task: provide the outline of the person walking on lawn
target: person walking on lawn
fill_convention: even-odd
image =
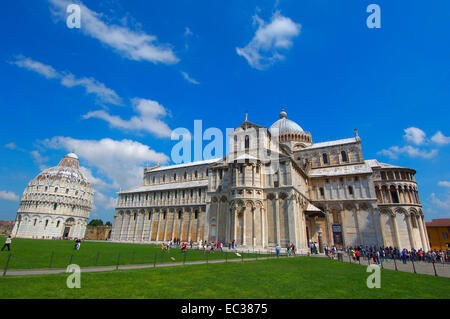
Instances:
[[[4,244],[1,250],[2,252],[7,246],[8,250],[9,251],[10,251],[11,239],[12,241],[11,236],[10,234],[6,239]]]

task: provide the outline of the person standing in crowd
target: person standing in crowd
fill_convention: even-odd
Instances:
[[[406,249],[403,249],[401,253],[401,257],[404,265],[405,264],[406,264],[407,253]]]
[[[280,255],[280,247],[278,243],[276,246],[276,252],[278,258]]]
[[[8,251],[10,251],[10,247],[12,239],[11,240],[11,235],[9,235],[6,239],[4,244],[1,250],[2,251],[6,248],[8,248]]]
[[[356,250],[355,253],[356,261],[358,261],[359,263],[360,257],[361,255],[359,250]]]

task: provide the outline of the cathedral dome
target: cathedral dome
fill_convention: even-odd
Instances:
[[[272,132],[276,129],[278,129],[278,133],[281,137],[281,135],[290,134],[300,134],[304,132],[303,130],[298,124],[291,120],[287,119],[287,114],[283,109],[281,113],[280,114],[280,119],[274,123],[272,125],[269,130]]]

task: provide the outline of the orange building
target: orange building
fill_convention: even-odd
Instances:
[[[446,250],[446,249],[450,248],[450,241],[449,237],[450,229],[450,218],[448,219],[434,219],[430,222],[426,222],[426,226],[428,234],[431,247],[433,249],[439,250],[440,249]]]

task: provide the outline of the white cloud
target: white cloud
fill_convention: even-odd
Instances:
[[[190,83],[198,85],[199,84],[201,84],[198,81],[192,78],[185,72],[181,71],[181,73],[186,81],[190,82]]]
[[[13,142],[10,142],[10,143],[5,144],[5,148],[12,149],[10,150],[14,150],[18,149],[17,145]]]
[[[13,192],[9,191],[6,191],[0,190],[0,199],[11,201],[17,201],[19,200],[19,196]]]
[[[100,19],[101,15],[89,9],[80,2],[81,12],[81,26],[80,30],[84,33],[98,40],[102,43],[114,49],[128,59],[139,61],[143,60],[158,63],[173,64],[179,61],[170,46],[158,44],[156,36],[146,34],[145,32],[139,32],[133,31],[125,27],[117,25],[108,25]],[[66,15],[66,7],[73,2],[70,0],[48,0],[54,7],[53,13],[65,21]]]
[[[93,211],[97,210],[99,206],[102,207],[107,210],[115,209],[117,199],[103,194],[103,193],[96,191],[95,190],[94,197],[94,205],[92,209]]]
[[[439,181],[438,184],[440,186],[446,187],[450,187],[450,181]]]
[[[42,75],[48,79],[60,78],[60,75],[54,68],[50,66],[23,56],[21,55],[17,55],[15,61],[9,63],[14,64],[22,68],[29,69],[27,70],[33,71]]]
[[[410,127],[404,130],[405,134],[404,137],[407,141],[416,145],[422,145],[425,141],[426,137],[426,133],[420,129],[415,127]]]
[[[186,27],[185,29],[184,36],[186,36],[186,37],[194,35],[192,31],[191,31],[189,27]]]
[[[94,187],[101,189],[105,189],[118,188],[120,187],[117,185],[110,184],[106,183],[103,179],[99,178],[93,176],[91,169],[88,168],[83,166],[80,166],[80,170],[87,179],[93,188]]]
[[[37,150],[33,150],[35,151],[31,151],[30,153],[33,158],[36,165],[38,165],[38,166],[41,171],[49,167],[43,163],[47,162],[49,159],[50,158],[41,155]]]
[[[244,57],[252,68],[263,70],[278,61],[283,59],[285,57],[278,51],[289,49],[292,45],[292,39],[300,34],[301,25],[294,22],[289,18],[283,16],[277,11],[273,15],[270,23],[266,23],[256,15],[254,17],[254,23],[258,24],[258,28],[252,40],[243,48],[236,47],[237,54]]]
[[[60,79],[62,85],[70,88],[76,86],[80,86],[84,88],[87,93],[91,93],[97,96],[100,101],[117,105],[121,105],[122,101],[115,91],[106,87],[104,84],[91,77],[87,78],[87,77],[78,78],[69,72],[59,72],[50,66],[23,56],[18,56],[16,61],[10,62],[20,67],[25,68],[43,75],[48,79]]]
[[[154,134],[159,137],[170,137],[172,132],[166,123],[160,120],[159,117],[165,117],[167,113],[166,109],[156,101],[147,99],[135,98],[132,100],[133,108],[138,115],[132,117],[128,120],[125,120],[118,116],[112,115],[105,111],[101,110],[93,111],[89,112],[83,116],[84,119],[95,118],[101,119],[109,123],[110,126],[116,128],[133,131],[145,131]]]
[[[446,218],[450,217],[450,195],[448,194],[444,195],[446,199],[441,199],[437,197],[435,193],[432,193],[430,196],[431,203],[441,211],[438,212],[441,218]]]
[[[91,77],[87,78],[85,77],[81,78],[77,78],[72,74],[68,74],[63,76],[61,80],[61,84],[65,86],[70,88],[76,86],[80,86],[84,88],[87,93],[91,93],[96,95],[101,101],[112,104],[117,105],[121,105],[122,103],[121,99],[116,92],[111,89],[107,88],[104,84],[98,81]]]
[[[438,131],[431,139],[433,142],[437,144],[442,145],[450,144],[450,137],[445,136],[441,131]]]
[[[427,159],[433,158],[433,157],[437,155],[438,151],[438,150],[434,149],[429,151],[419,149],[409,145],[407,145],[403,147],[393,146],[388,149],[384,149],[378,152],[378,154],[387,156],[392,159],[397,159],[401,154],[405,154],[411,157],[421,157]]]
[[[63,149],[67,151],[74,151],[79,155],[81,160],[86,162],[90,167],[95,167],[97,171],[111,180],[113,185],[119,185],[126,188],[133,187],[142,184],[142,170],[145,163],[159,161],[166,164],[169,160],[169,157],[162,153],[157,152],[151,149],[147,146],[138,142],[126,139],[120,141],[107,138],[99,140],[83,140],[60,136],[47,139],[42,143],[47,147],[55,149]]]

